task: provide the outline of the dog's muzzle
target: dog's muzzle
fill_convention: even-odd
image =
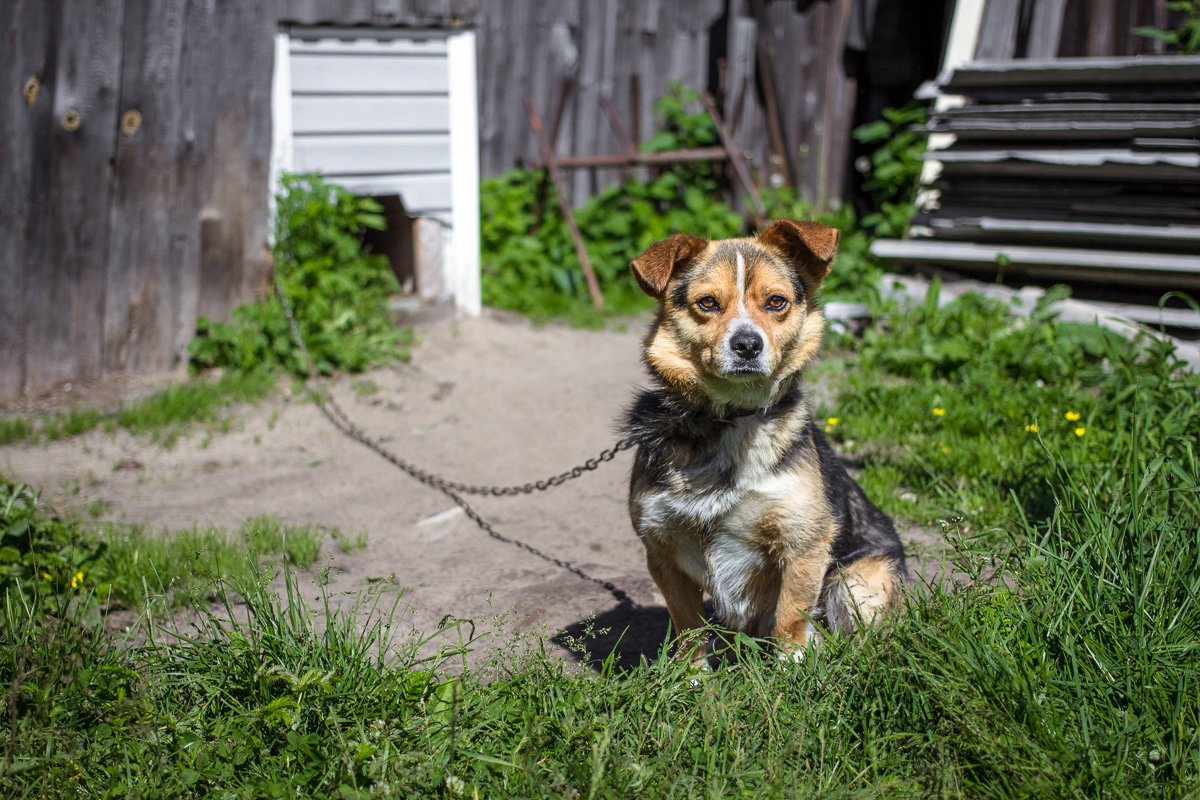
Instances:
[[[765,343],[762,333],[753,327],[743,326],[731,332],[725,341],[722,356],[722,366],[724,374],[728,376],[760,376],[768,373],[763,357]]]

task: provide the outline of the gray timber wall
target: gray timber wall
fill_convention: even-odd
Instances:
[[[267,162],[269,158],[273,12],[249,3],[200,3],[183,0],[27,0],[2,4],[0,26],[9,56],[0,61],[0,85],[5,86],[0,117],[0,293],[4,298],[0,330],[0,396],[112,372],[141,372],[175,366],[199,315],[225,316],[236,301],[246,298],[265,268]]]
[[[817,0],[803,5],[787,0],[565,0],[561,2],[486,2],[478,15],[480,122],[482,174],[488,177],[539,158],[522,99],[532,96],[544,120],[553,116],[564,80],[574,83],[556,144],[559,155],[590,155],[619,152],[620,144],[601,108],[600,96],[610,96],[633,137],[641,142],[657,130],[654,107],[672,81],[716,95],[740,148],[750,157],[761,180],[789,183],[804,197],[822,206],[838,199],[844,182],[856,89],[842,62],[856,0]],[[571,183],[576,203],[620,179],[617,170],[576,171]],[[641,91],[635,96],[631,86],[635,76]],[[757,74],[760,64],[767,68],[766,80]]]
[[[1143,26],[1173,31],[1184,21],[1185,11],[1169,9],[1169,0],[986,0],[974,57],[979,60],[1038,59],[1148,55],[1161,55],[1178,49],[1151,38],[1137,35],[1133,30]]]
[[[222,319],[263,285],[268,272],[268,168],[271,144],[271,89],[274,37],[281,23],[445,26],[462,24],[475,12],[476,0],[282,0],[262,3],[203,0],[3,0],[0,4],[0,87],[0,398],[111,373],[161,371],[179,365],[199,315]]]

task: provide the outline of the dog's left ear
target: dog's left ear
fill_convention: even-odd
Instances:
[[[642,290],[651,297],[660,298],[674,272],[703,251],[708,244],[707,240],[684,233],[678,233],[652,245],[644,252],[632,261],[630,266],[634,276]]]
[[[758,236],[759,243],[777,248],[792,262],[808,285],[810,292],[815,292],[828,273],[835,256],[840,233],[838,229],[817,222],[780,219],[773,223]]]

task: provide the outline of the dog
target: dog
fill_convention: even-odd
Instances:
[[[814,418],[800,380],[820,350],[825,320],[813,298],[834,261],[839,231],[819,223],[780,219],[755,237],[710,241],[680,232],[651,246],[630,265],[640,289],[657,300],[657,314],[644,341],[643,360],[656,385],[635,397],[622,426],[637,446],[630,487],[629,510],[635,531],[645,546],[648,569],[664,597],[680,644],[679,657],[704,662],[707,642],[693,632],[704,625],[703,593],[709,593],[717,619],[730,629],[779,641],[782,658],[801,658],[805,647],[819,638],[819,630],[851,631],[871,623],[881,611],[899,603],[906,572],[904,553],[893,524],[845,471]]]

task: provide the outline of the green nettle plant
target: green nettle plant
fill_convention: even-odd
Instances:
[[[0,601],[8,603],[16,601],[27,607],[35,607],[55,615],[93,623],[99,620],[99,607],[95,597],[89,591],[91,566],[104,556],[106,546],[103,541],[82,534],[78,526],[49,514],[32,488],[0,477]]]
[[[361,230],[385,228],[380,205],[370,198],[359,197],[314,175],[289,175],[284,177],[284,192],[277,200],[274,258],[276,280],[289,298],[297,321],[319,372],[326,374],[339,370],[354,372],[407,355],[401,346],[410,340],[411,333],[394,327],[387,310],[388,296],[399,291],[398,282],[385,257],[363,252]],[[224,367],[243,371],[282,368],[295,375],[306,376],[309,368],[293,341],[282,307],[273,296],[234,309],[230,324],[200,318],[196,338],[187,346],[195,368]]]
[[[711,147],[721,143],[713,118],[702,108],[702,96],[698,91],[687,88],[677,81],[668,83],[669,92],[656,103],[655,112],[661,122],[660,130],[641,144],[643,152],[660,152]],[[729,189],[728,181],[720,178],[711,163],[695,162],[672,165],[668,170],[678,176],[685,186],[712,195]]]
[[[920,158],[926,149],[926,137],[916,129],[927,121],[928,114],[924,106],[910,104],[898,109],[884,109],[883,119],[860,126],[851,133],[858,142],[877,145],[870,158],[870,167],[865,173],[864,187],[871,195],[875,211],[861,219],[862,224],[879,237],[900,237],[906,232],[916,209],[915,201],[923,162]]]
[[[526,314],[541,322],[554,317],[589,326],[602,325],[606,315],[591,307],[565,219],[551,198],[545,173],[515,170],[484,182],[481,190],[482,290],[484,304]],[[606,302],[606,314],[627,314],[652,307],[629,275],[628,263],[650,245],[680,230],[709,238],[726,238],[749,233],[742,217],[720,198],[728,188],[710,164],[685,164],[659,168],[647,180],[633,179],[600,193],[575,213]],[[787,187],[763,193],[770,217],[814,218],[843,230],[837,265],[822,293],[825,298],[857,299],[871,292],[882,269],[868,251],[870,239],[848,208],[819,215]],[[656,106],[662,129],[642,145],[645,151],[661,151],[711,146],[719,140],[712,120],[705,112],[688,112],[699,100],[699,94],[676,85]]]
[[[1149,26],[1137,27],[1134,31],[1137,35],[1157,40],[1177,49],[1179,55],[1194,55],[1200,52],[1200,0],[1175,0],[1167,3],[1167,8],[1172,11],[1183,12],[1183,20],[1175,30],[1164,30]]]
[[[539,321],[563,316],[581,325],[599,325],[605,316],[589,306],[580,266],[561,210],[544,204],[540,221],[538,211],[543,173],[515,170],[485,182],[481,196],[482,296],[485,304],[526,314]],[[666,172],[647,182],[633,180],[603,192],[575,212],[609,313],[631,313],[652,307],[628,274],[628,263],[651,244],[679,230],[721,239],[741,233],[742,220],[732,209],[696,187],[687,185],[674,172]]]

